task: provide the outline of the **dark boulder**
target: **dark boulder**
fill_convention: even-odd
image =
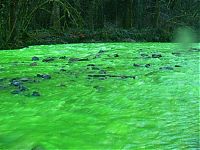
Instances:
[[[35,97],[39,97],[40,95],[40,93],[36,91],[33,91],[33,93],[31,95]]]
[[[165,67],[161,67],[158,69],[163,70],[174,70],[174,68],[169,66],[163,66]]]
[[[14,86],[20,86],[21,84],[21,82],[17,80],[11,80],[10,84]]]
[[[26,78],[20,78],[19,81],[23,82],[27,82],[31,80],[32,79]]]
[[[148,68],[152,65],[149,64],[146,64],[145,67]]]
[[[190,48],[189,50],[193,52],[200,52],[200,48]]]
[[[20,91],[24,91],[28,90],[28,88],[22,85],[20,85],[19,88]]]
[[[136,67],[141,67],[143,66],[139,64],[135,64],[134,62],[133,66]]]
[[[159,58],[163,56],[160,54],[152,54],[152,58]]]
[[[43,58],[42,62],[51,62],[55,60],[56,59],[52,57],[48,57],[44,59]]]
[[[58,58],[60,59],[65,59],[69,58],[65,56],[61,56],[61,57]]]
[[[175,67],[183,67],[180,65],[175,65]]]
[[[89,64],[86,66],[95,66],[95,64]]]
[[[47,74],[37,74],[37,78],[38,77],[45,79],[51,79],[51,76]]]
[[[61,68],[60,71],[62,72],[66,72],[67,70],[63,68]]]
[[[149,57],[149,55],[147,54],[141,53],[143,54],[139,54],[143,57]]]
[[[34,56],[33,58],[32,56],[32,61],[39,61],[39,57]]]
[[[107,51],[103,50],[99,50],[98,54],[99,53],[105,53]]]
[[[114,57],[119,57],[119,55],[118,54],[114,54]]]

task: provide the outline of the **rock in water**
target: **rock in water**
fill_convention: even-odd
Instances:
[[[59,57],[59,59],[67,59],[67,57],[66,56],[63,56]]]
[[[158,69],[163,70],[174,70],[174,68],[169,66],[163,66],[165,67],[161,67]]]
[[[136,67],[141,67],[143,65],[137,64],[134,63],[133,66]]]
[[[148,68],[152,65],[149,64],[146,64],[145,67]]]
[[[180,65],[175,65],[175,67],[183,67]]]
[[[159,58],[163,56],[160,54],[152,54],[152,58]]]
[[[11,85],[16,86],[20,86],[21,84],[21,82],[16,80],[12,80],[11,83]]]
[[[41,96],[40,95],[40,93],[36,91],[33,91],[32,96],[37,97]]]
[[[50,57],[43,59],[42,62],[50,62],[56,60],[52,57]]]
[[[37,78],[38,77],[45,79],[51,79],[51,76],[47,74],[37,74]]]
[[[28,88],[22,85],[20,85],[19,88],[20,91],[24,91],[28,90]]]
[[[114,54],[114,57],[119,57],[119,55],[118,54]]]
[[[33,58],[32,56],[32,61],[39,61],[39,57],[34,56]]]

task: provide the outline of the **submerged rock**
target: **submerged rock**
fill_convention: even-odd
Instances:
[[[190,48],[189,50],[193,52],[200,52],[200,48]]]
[[[32,96],[37,97],[41,96],[39,92],[35,91],[33,91]]]
[[[65,56],[61,56],[61,57],[58,58],[60,59],[65,59],[69,58]]]
[[[61,68],[60,71],[62,72],[66,72],[67,70],[63,68]]]
[[[89,59],[87,58],[71,58],[67,61],[70,63],[80,61],[89,61]]]
[[[43,58],[42,62],[51,62],[55,60],[56,59],[52,57],[48,57],[44,59]]]
[[[24,91],[28,90],[28,88],[22,85],[21,86],[20,84],[19,89],[21,92]]]
[[[21,84],[21,82],[17,80],[11,80],[10,84],[14,86],[20,86]]]
[[[141,53],[140,55],[143,57],[149,57],[149,55],[147,54]]]
[[[158,69],[163,70],[174,70],[174,68],[169,66],[163,66],[165,67],[161,67]]]
[[[114,57],[119,57],[119,55],[118,54],[114,54]]]
[[[51,79],[51,76],[47,74],[37,74],[37,78],[38,77],[45,79]]]
[[[172,52],[172,55],[179,56],[182,54],[179,52]]]
[[[88,64],[87,66],[89,67],[94,66],[96,65],[94,64]]]
[[[175,67],[183,67],[180,65],[175,65]]]
[[[26,78],[22,78],[18,80],[22,82],[27,82],[31,80],[32,79]]]
[[[103,53],[107,51],[103,50],[99,50],[98,54],[99,53]]]
[[[152,58],[159,58],[163,56],[160,54],[152,54]]]
[[[136,67],[141,67],[143,66],[139,64],[135,64],[134,62],[133,66]]]
[[[148,68],[152,65],[149,64],[146,64],[145,67]]]
[[[32,61],[39,61],[39,57],[34,56],[33,58],[32,56]]]

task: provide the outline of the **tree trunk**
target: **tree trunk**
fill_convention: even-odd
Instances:
[[[61,28],[60,17],[60,7],[58,3],[59,2],[54,1],[53,3],[52,14],[52,23],[53,29],[58,30],[62,29]]]
[[[10,3],[10,7],[9,16],[10,14],[9,23],[9,34],[7,38],[7,42],[12,42],[16,41],[16,38],[18,34],[17,30],[18,32],[17,25],[17,10],[18,0],[12,0]]]

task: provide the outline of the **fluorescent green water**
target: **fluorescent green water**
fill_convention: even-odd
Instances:
[[[101,150],[108,149],[138,150],[145,149],[149,150],[158,149],[168,150],[175,149],[189,149],[194,150],[199,149],[199,53],[186,50],[182,51],[180,56],[173,55],[170,53],[178,50],[176,44],[150,43],[133,44],[127,43],[109,44],[75,44],[63,45],[35,46],[19,50],[5,51],[0,51],[0,78],[6,78],[6,80],[0,82],[0,84],[7,87],[4,89],[0,89],[0,149],[5,150],[30,150],[35,146],[40,145],[44,150],[69,149],[76,149],[80,150],[87,149]],[[35,83],[25,83],[24,85],[29,88],[29,91],[16,95],[9,93],[16,88],[9,85],[9,79],[19,77],[28,77],[33,78],[38,73],[46,73],[51,75],[53,79],[47,80],[37,79],[41,82]],[[137,75],[136,79],[107,78],[106,80],[99,80],[98,78],[88,79],[88,74],[97,74],[99,71],[86,69],[87,64],[93,64],[113,75]],[[48,63],[40,61],[49,56],[53,56],[57,57],[62,56],[82,58],[89,55],[92,57],[101,49],[107,51],[98,58],[87,61],[76,62],[68,64],[67,60],[56,59],[55,61]],[[144,58],[139,55],[142,53],[148,54],[159,53],[164,57],[158,58]],[[32,56],[37,56],[41,58],[37,66],[30,66]],[[38,97],[25,96],[33,91],[39,91],[42,96]],[[141,67],[133,67],[133,63],[144,64],[151,64],[151,68]],[[172,66],[175,70],[158,70],[164,66]],[[63,65],[67,72],[58,72]],[[120,57],[112,57],[117,53]],[[183,67],[174,67],[174,65],[180,65]],[[63,83],[66,86],[58,86]]]

